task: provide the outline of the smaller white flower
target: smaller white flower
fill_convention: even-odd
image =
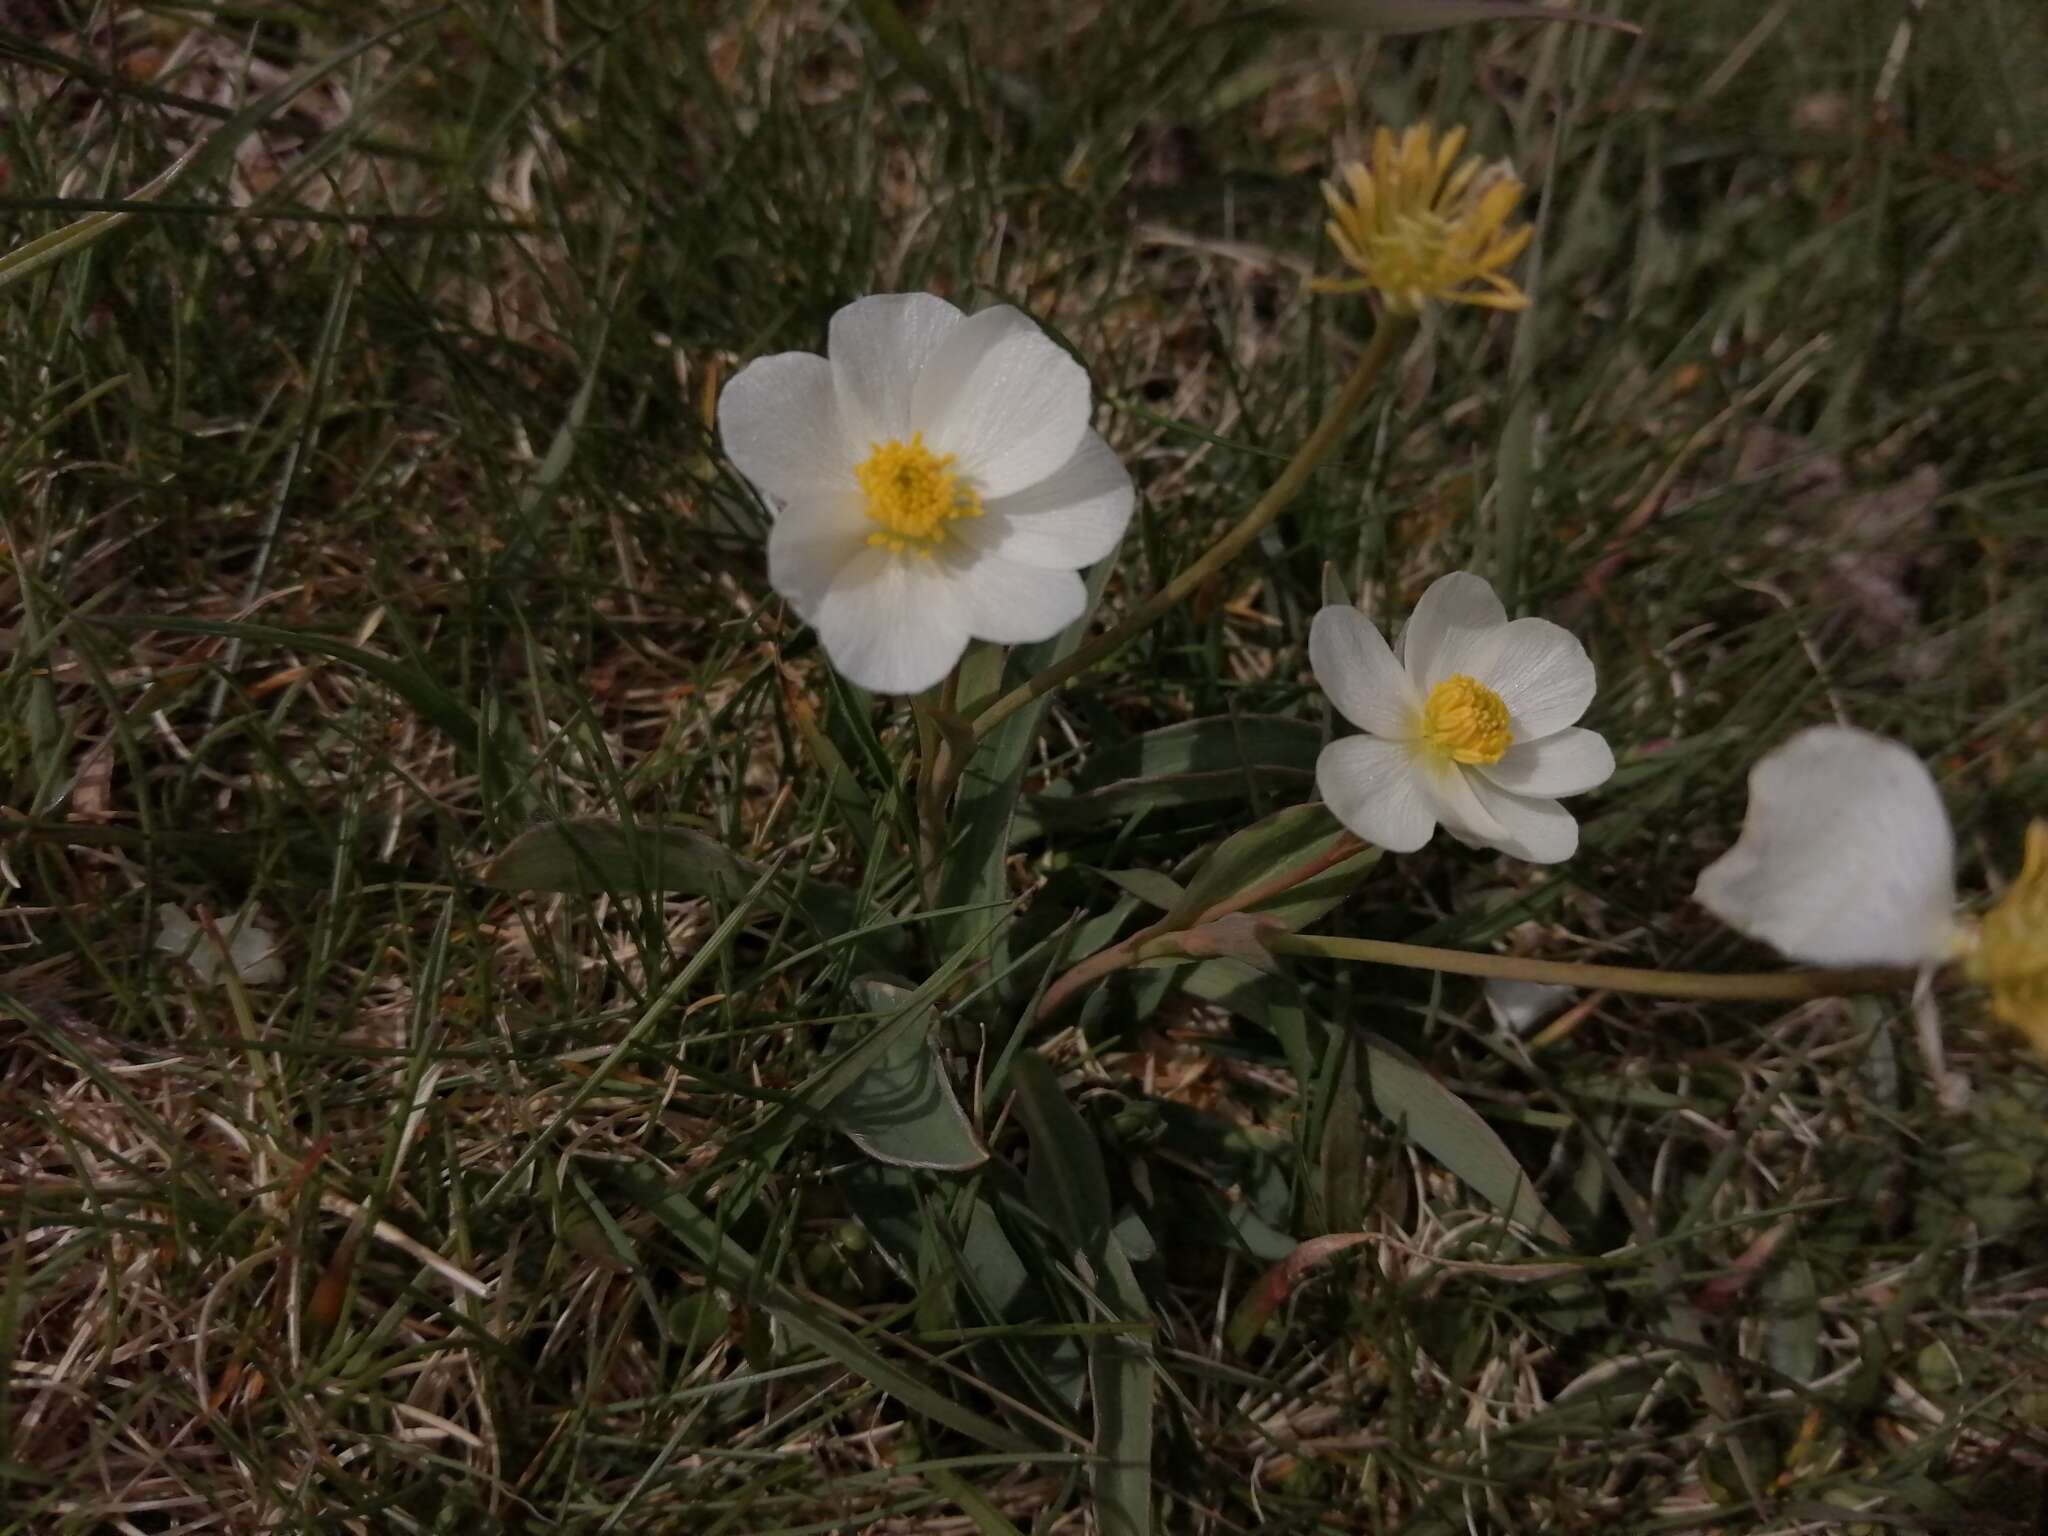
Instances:
[[[1732,848],[1699,876],[1694,898],[1725,923],[1801,962],[1830,966],[1935,964],[1954,957],[1964,932],[1956,919],[1953,832],[1939,793],[1921,759],[1900,744],[1853,727],[1821,726],[1804,729],[1757,762],[1749,775],[1749,803],[1741,835]]]
[[[285,973],[275,937],[263,922],[253,901],[234,917],[216,925],[227,940],[228,958],[238,978],[246,985],[273,985],[283,980]],[[219,948],[184,910],[170,902],[158,906],[155,947],[183,961],[202,985],[215,985],[223,969],[223,958]]]
[[[1078,572],[1108,556],[1122,537],[1134,504],[1130,478],[1104,440],[1089,428],[1091,392],[1086,372],[1021,311],[1003,305],[969,316],[936,295],[904,294],[863,297],[839,311],[829,324],[828,357],[794,351],[756,359],[731,380],[719,400],[720,431],[727,453],[776,514],[768,545],[769,581],[814,628],[834,665],[850,680],[874,691],[906,695],[932,687],[950,673],[971,638],[1010,645],[1048,639],[1083,615],[1086,594]]]
[[[1439,823],[1462,840],[1540,863],[1560,862],[1577,851],[1578,823],[1555,797],[1591,790],[1612,775],[1614,756],[1598,733],[1574,726],[1594,697],[1595,669],[1577,640],[1557,625],[1533,617],[1510,621],[1489,583],[1470,573],[1452,573],[1431,584],[1402,633],[1398,655],[1356,606],[1323,607],[1311,624],[1310,655],[1314,677],[1340,713],[1365,734],[1330,742],[1317,761],[1318,788],[1334,814],[1357,836],[1393,852],[1422,848]]]

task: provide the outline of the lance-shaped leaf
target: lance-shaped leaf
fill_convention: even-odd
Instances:
[[[640,826],[599,818],[577,818],[528,829],[503,850],[483,871],[482,881],[501,890],[623,896],[677,894],[730,902],[751,888],[762,872],[759,866],[731,852],[715,838],[689,828]],[[793,908],[825,937],[852,930],[858,915],[854,894],[836,886],[785,876],[770,884],[769,902],[785,910]]]
[[[1135,811],[1223,801],[1290,803],[1313,791],[1315,761],[1324,737],[1319,727],[1305,721],[1273,716],[1229,716],[1185,722],[1150,731],[1095,755],[1080,773],[1031,798],[1018,820],[1015,835],[1022,837],[1048,827],[1081,827],[1126,816]]]
[[[917,1004],[918,1021],[894,1031],[884,1050],[831,1104],[832,1115],[856,1144],[876,1160],[902,1167],[955,1171],[976,1167],[988,1157],[960,1105],[931,1036],[932,1006]],[[912,990],[884,980],[864,979],[855,988],[875,1013],[893,1019],[911,1003]]]

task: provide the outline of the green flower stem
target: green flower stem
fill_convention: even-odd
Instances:
[[[1285,934],[1264,937],[1264,947],[1273,953],[1356,961],[1473,976],[1549,983],[1669,998],[1732,1001],[1802,1001],[1816,998],[1911,990],[1918,977],[1913,969],[1880,967],[1762,973],[1709,974],[1539,960],[1382,941]]]
[[[1389,315],[1381,320],[1367,348],[1337,398],[1267,491],[1244,517],[1199,558],[1113,628],[1037,674],[986,707],[972,720],[975,739],[983,739],[1002,721],[1120,649],[1197,590],[1234,559],[1297,497],[1314,471],[1336,446],[1347,425],[1367,398],[1381,372],[1399,354],[1412,330],[1412,319]]]

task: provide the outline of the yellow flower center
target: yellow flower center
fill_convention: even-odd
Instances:
[[[1440,759],[1471,765],[1498,763],[1513,742],[1508,709],[1498,694],[1469,676],[1457,673],[1435,685],[1424,706],[1418,735],[1424,749]]]
[[[952,470],[954,455],[935,455],[922,444],[921,433],[914,433],[907,442],[896,440],[871,444],[871,455],[854,468],[854,474],[864,496],[866,516],[879,527],[866,539],[869,545],[928,558],[948,537],[946,525],[954,519],[982,516],[983,508],[977,492]]]
[[[2025,1033],[2041,1054],[2048,1057],[2048,822],[2036,821],[2027,830],[2023,868],[2001,899],[1983,918],[1974,947],[1964,961],[1970,975],[1990,988],[1992,1013]]]

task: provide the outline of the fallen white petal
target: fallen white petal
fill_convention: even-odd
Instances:
[[[1902,745],[1854,728],[1823,725],[1802,731],[1758,762],[1749,775],[1750,802],[1742,833],[1734,846],[1700,875],[1694,897],[1724,922],[1798,960],[1830,966],[1931,963],[1946,957],[1955,932],[1952,831],[1934,780],[1917,757]]]
[[[216,929],[227,942],[226,962],[232,965],[239,980],[246,985],[271,985],[283,981],[285,973],[276,938],[263,921],[253,903],[234,916],[216,922]],[[172,903],[162,903],[157,907],[155,947],[182,961],[202,985],[213,985],[223,973],[223,958],[220,947],[186,911]]]
[[[1561,1010],[1575,996],[1575,989],[1569,986],[1495,977],[1484,982],[1483,994],[1489,1010],[1497,1026],[1510,1032],[1523,1033]]]
[[[1341,715],[1354,725],[1379,737],[1405,738],[1413,732],[1421,703],[1408,677],[1377,628],[1355,606],[1331,604],[1318,611],[1312,622],[1309,643],[1310,666],[1317,682]]]

